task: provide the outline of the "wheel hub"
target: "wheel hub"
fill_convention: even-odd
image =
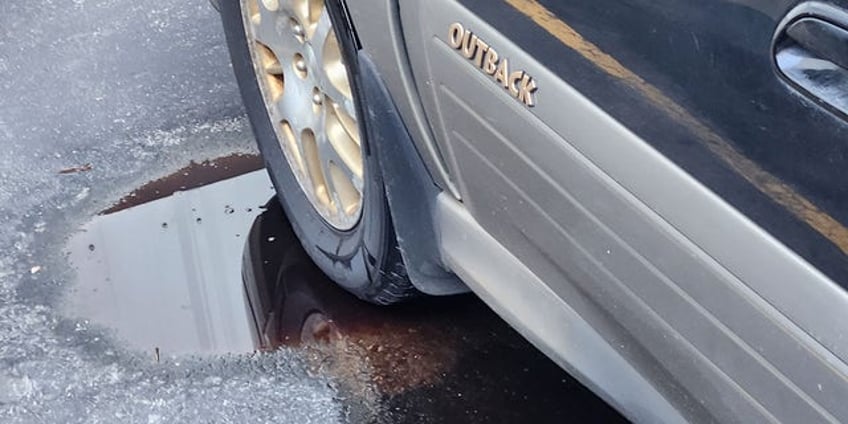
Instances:
[[[322,0],[241,0],[245,29],[257,79],[281,149],[301,188],[315,209],[332,226],[340,230],[347,230],[356,225],[361,214],[363,186],[363,163],[358,122],[347,70],[330,17]]]

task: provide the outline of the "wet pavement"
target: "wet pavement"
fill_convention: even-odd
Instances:
[[[526,343],[472,296],[427,300],[386,310],[365,305],[336,289],[301,256],[275,206],[261,211],[271,195],[260,164],[231,70],[219,18],[205,0],[166,2],[151,0],[0,1],[0,235],[0,423],[240,423],[613,421],[614,413]]]
[[[86,224],[69,241],[66,249],[77,276],[63,304],[65,313],[114,330],[118,338],[157,361],[182,355],[265,352],[281,349],[302,355],[311,373],[327,377],[338,394],[347,422],[527,422],[622,421],[621,417],[525,341],[473,295],[421,299],[411,303],[387,307],[368,305],[331,283],[308,258],[285,219],[264,170],[232,175],[251,168],[251,157],[230,158],[193,165],[142,187]]]
[[[585,421],[624,422],[618,414],[527,342],[472,294],[440,298],[426,298],[410,303],[386,307],[366,304],[335,285],[309,260],[297,241],[277,202],[271,199],[266,210],[254,222],[245,252],[245,282],[262,347],[289,346],[307,348],[313,362],[328,370],[345,392],[367,399],[371,396],[377,399],[379,412],[386,422],[504,422],[581,422]]]

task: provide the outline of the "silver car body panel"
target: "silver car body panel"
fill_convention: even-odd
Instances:
[[[472,285],[473,291],[538,348],[571,373],[579,377],[607,399],[620,403],[621,408],[630,412],[630,418],[644,422],[686,422],[680,413],[605,340],[562,299],[555,294],[549,287],[481,227],[461,204],[443,193],[437,198],[436,217],[441,243],[441,252],[449,266],[465,281]]]
[[[725,422],[776,421],[805,422],[848,421],[848,340],[838,324],[848,322],[848,296],[842,289],[615,120],[486,23],[452,0],[401,3],[399,23],[391,0],[350,2],[352,16],[364,45],[384,71],[384,79],[435,178],[454,182],[463,208],[444,199],[439,200],[439,228],[446,263],[522,333],[636,421],[716,420]],[[537,79],[536,107],[526,108],[447,44],[448,27],[459,21]],[[581,339],[581,348],[609,361],[611,369],[621,370],[620,381],[610,378],[570,343]],[[479,263],[481,251],[517,269],[513,272],[489,272]],[[677,410],[669,413],[649,390],[622,390],[618,387],[650,387]],[[591,328],[606,344],[599,344],[586,328]],[[568,338],[575,327],[583,338]],[[391,23],[388,35],[384,19]],[[550,317],[545,324],[539,314]]]
[[[363,49],[380,69],[384,70],[382,76],[389,92],[390,92],[400,115],[403,119],[417,148],[435,183],[441,188],[459,198],[459,193],[453,184],[444,164],[444,159],[433,140],[431,127],[423,110],[416,87],[413,80],[398,14],[398,3],[394,0],[358,0],[348,2],[348,9],[355,26]]]

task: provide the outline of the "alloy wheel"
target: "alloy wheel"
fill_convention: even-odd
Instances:
[[[354,100],[346,66],[332,22],[323,0],[241,0],[241,8],[250,51],[257,78],[269,117],[274,125],[278,143],[301,188],[315,209],[331,226],[339,230],[350,230],[358,222],[362,209],[363,183],[363,162],[360,135]]]

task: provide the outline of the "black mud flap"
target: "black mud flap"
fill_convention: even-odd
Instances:
[[[447,295],[467,292],[468,288],[452,273],[446,269],[440,257],[434,219],[434,208],[436,197],[441,191],[434,183],[431,176],[425,167],[405,126],[372,60],[361,50],[358,55],[360,75],[367,117],[366,131],[370,145],[377,157],[382,172],[385,189],[398,241],[410,280],[418,290],[431,295]]]

